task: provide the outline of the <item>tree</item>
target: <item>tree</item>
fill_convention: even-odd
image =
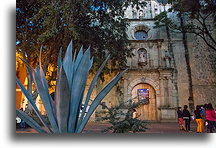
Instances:
[[[16,55],[20,55],[21,58],[25,60],[29,63],[34,67],[37,63],[38,59],[40,44],[37,43],[38,31],[39,33],[40,27],[37,25],[33,24],[33,22],[29,19],[32,17],[38,12],[41,7],[41,3],[32,0],[28,1],[24,0],[18,0],[17,2],[16,15]],[[28,91],[32,96],[35,101],[38,94],[36,90],[32,94],[32,77],[29,72],[27,68],[27,76],[28,82],[27,89]],[[19,65],[23,62],[20,60]],[[28,109],[31,109],[30,105],[29,107],[28,105]],[[18,57],[17,60],[19,59]]]
[[[17,0],[16,17],[16,42],[17,40],[16,50],[22,55],[24,59],[34,67],[38,62],[39,53],[40,47],[42,50],[42,57],[43,69],[46,73],[49,66],[56,67],[57,63],[57,55],[61,47],[64,53],[70,40],[72,39],[74,44],[75,49],[83,45],[85,50],[90,45],[92,50],[91,50],[95,63],[93,69],[97,68],[102,62],[107,54],[111,55],[111,66],[105,68],[104,72],[108,73],[112,69],[116,70],[120,69],[126,65],[126,58],[131,56],[132,54],[127,37],[126,31],[128,23],[126,18],[124,18],[124,11],[130,4],[137,7],[141,4],[143,7],[145,3],[140,3],[136,0],[121,1],[105,0],[51,0],[53,1],[45,0],[32,0],[28,1],[24,0]],[[32,78],[28,71],[28,91],[32,94]],[[52,70],[48,81],[56,80],[57,69]]]
[[[173,3],[172,9],[169,11],[172,11],[179,14],[180,13],[184,14],[185,18],[187,21],[184,25],[184,29],[187,33],[191,33],[196,35],[203,39],[203,40],[206,44],[208,46],[215,51],[216,51],[216,39],[214,38],[214,34],[213,29],[216,25],[216,17],[215,13],[216,5],[215,1],[211,0],[169,0],[170,3]],[[171,25],[170,27],[174,29],[180,30],[181,28],[180,26],[176,25]]]
[[[93,55],[95,55],[96,66],[100,63],[107,53],[111,53],[112,64],[115,68],[124,67],[126,63],[126,57],[132,56],[131,51],[128,47],[129,43],[127,39],[126,29],[128,24],[126,18],[124,18],[124,10],[132,1],[134,6],[138,6],[138,0],[131,1],[93,0],[88,1],[84,0],[54,0],[50,1],[44,0],[37,0],[35,1],[26,2],[27,5],[20,1],[18,3],[17,19],[22,19],[22,23],[17,23],[17,39],[20,43],[17,45],[17,49],[27,52],[27,51],[34,50],[43,45],[45,51],[49,52],[51,55],[46,57],[47,63],[55,64],[57,60],[56,55],[61,47],[65,50],[67,45],[72,38],[75,48],[80,47],[81,44],[85,47],[91,46]],[[24,45],[29,46],[24,49]],[[30,50],[29,47],[35,47]],[[28,19],[28,22],[24,21]],[[21,29],[20,26],[24,26]]]
[[[216,25],[215,11],[216,7],[215,1],[211,0],[190,0],[188,5],[185,0],[184,1],[180,3],[183,7],[184,8],[182,11],[186,12],[189,18],[193,20],[191,21],[186,24],[185,25],[185,31],[189,33],[192,33],[198,36],[203,39],[203,40],[209,47],[215,51],[216,51],[216,40],[213,36],[213,29]],[[179,10],[175,8],[177,8],[179,4],[175,4],[177,5],[173,8],[176,10]]]
[[[166,26],[166,30],[170,30],[173,32],[178,33],[182,33],[182,38],[185,51],[186,67],[188,75],[189,89],[189,102],[190,108],[192,111],[194,106],[193,103],[193,93],[192,80],[190,63],[190,59],[187,42],[187,33],[191,33],[201,38],[206,44],[209,48],[207,48],[211,53],[215,53],[216,49],[215,46],[216,41],[215,43],[214,33],[212,28],[215,27],[215,12],[216,6],[214,1],[210,0],[169,0],[169,2],[173,4],[171,10],[170,8],[169,12],[164,12],[160,14],[155,18],[157,27]],[[169,17],[169,13],[173,13],[176,14],[177,18],[179,18],[179,24],[174,19]]]

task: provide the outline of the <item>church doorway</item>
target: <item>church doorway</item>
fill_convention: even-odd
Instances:
[[[140,91],[147,91],[148,95],[148,99],[149,98],[147,103],[142,104],[136,109],[140,120],[157,120],[156,113],[156,94],[154,88],[150,85],[146,83],[141,83],[137,85],[132,89],[132,98],[133,102],[137,102],[137,101],[142,98],[140,98]]]

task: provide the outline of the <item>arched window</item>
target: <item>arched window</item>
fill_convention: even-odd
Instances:
[[[148,34],[143,30],[140,30],[136,31],[134,35],[137,40],[146,40],[148,36]]]
[[[132,36],[133,39],[138,40],[149,40],[151,36],[150,29],[147,25],[137,25],[139,26],[135,26],[131,31],[133,32],[131,32]]]

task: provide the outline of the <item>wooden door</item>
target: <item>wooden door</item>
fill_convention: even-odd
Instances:
[[[151,85],[143,83],[141,84],[139,84],[135,86],[132,90],[132,100],[135,102],[139,101],[138,100],[137,90],[140,89],[149,89],[149,104],[141,105],[137,108],[137,112],[139,116],[139,119],[144,120],[157,120],[156,113],[156,96],[154,88]]]

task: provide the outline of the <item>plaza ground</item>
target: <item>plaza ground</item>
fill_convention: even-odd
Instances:
[[[174,122],[170,123],[165,123],[167,122],[161,123],[147,123],[147,128],[145,133],[189,133],[196,133],[196,124],[193,120],[191,123],[191,132],[187,132],[179,130],[179,128],[178,124]],[[102,133],[102,129],[103,130],[108,127],[111,126],[109,123],[103,123],[93,122],[89,122],[86,126],[86,127],[83,132],[84,133]],[[31,128],[27,128],[21,129],[23,128],[18,128],[16,131],[16,133],[36,133],[38,132]],[[206,128],[204,128],[204,133],[206,133]]]

